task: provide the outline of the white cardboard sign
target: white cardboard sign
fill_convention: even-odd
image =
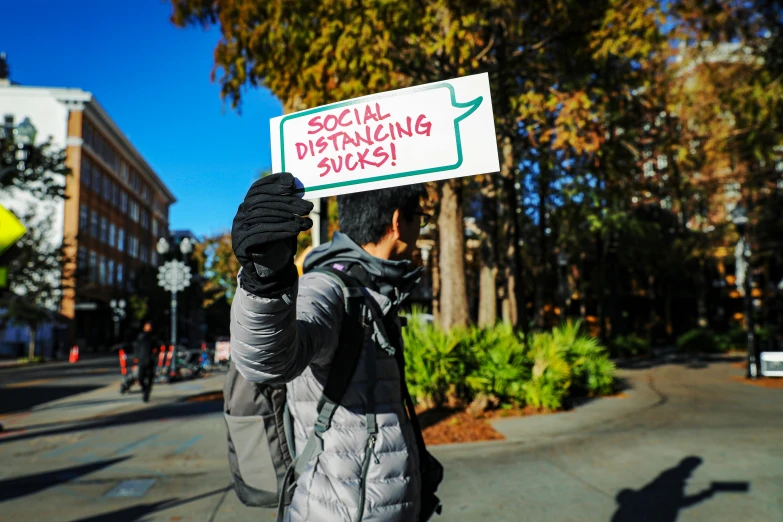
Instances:
[[[297,178],[300,189],[308,199],[499,171],[499,165],[488,75],[480,74],[358,98],[274,118],[271,122],[272,172],[290,172]]]

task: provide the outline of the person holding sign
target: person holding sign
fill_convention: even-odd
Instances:
[[[313,204],[301,199],[294,176],[283,172],[263,178],[252,185],[234,220],[232,234],[234,253],[242,265],[231,313],[231,361],[242,378],[264,387],[286,383],[285,414],[287,455],[278,460],[291,461],[281,482],[280,505],[290,503],[278,518],[293,521],[424,521],[441,509],[435,493],[443,475],[443,468],[426,450],[405,381],[400,308],[421,277],[411,261],[420,230],[430,217],[422,211],[421,198],[427,194],[419,184],[338,196],[340,232],[335,233],[332,241],[315,248],[305,260],[303,276],[299,277],[293,261],[298,233],[313,226],[307,215]]]

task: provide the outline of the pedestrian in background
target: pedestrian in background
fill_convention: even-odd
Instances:
[[[152,325],[150,321],[145,321],[142,328],[133,345],[135,358],[138,360],[138,378],[142,391],[144,401],[148,403],[155,376],[155,350],[157,343],[153,341],[152,329]]]

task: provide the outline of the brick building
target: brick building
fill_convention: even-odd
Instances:
[[[141,271],[152,269],[157,265],[155,246],[158,239],[168,235],[168,213],[170,205],[177,200],[90,92],[77,89],[30,87],[15,84],[7,80],[0,80],[0,116],[18,121],[28,118],[38,131],[37,143],[50,139],[55,149],[65,148],[71,173],[66,182],[66,200],[51,202],[35,201],[22,192],[0,194],[0,203],[20,214],[28,205],[37,205],[42,212],[50,212],[55,222],[50,239],[56,245],[63,243],[75,266],[66,266],[65,274],[75,274],[73,287],[65,291],[60,303],[54,305],[64,317],[71,319],[68,342],[78,342],[89,350],[98,350],[109,346],[122,336],[115,333],[109,304],[112,299],[128,299],[136,290],[137,279]]]

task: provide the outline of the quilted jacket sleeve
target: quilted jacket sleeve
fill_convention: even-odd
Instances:
[[[344,313],[343,295],[339,285],[323,274],[306,274],[289,291],[276,298],[262,298],[249,293],[238,285],[231,309],[231,356],[239,372],[248,380],[259,383],[283,383],[291,381],[299,375],[312,363],[325,363],[329,361],[337,344]]]

